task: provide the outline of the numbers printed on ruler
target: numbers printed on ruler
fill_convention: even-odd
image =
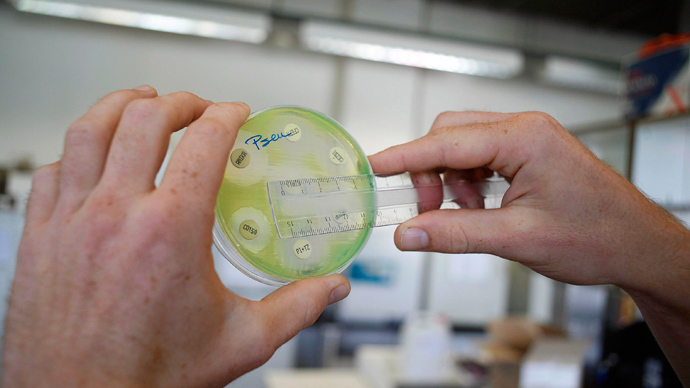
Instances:
[[[303,237],[314,235],[351,231],[401,223],[419,214],[413,206],[406,206],[406,207],[382,209],[376,211],[362,212],[340,212],[321,217],[315,217],[302,220],[297,220],[285,221],[285,225],[290,229],[289,231],[281,230],[280,225],[278,228],[281,235],[287,235],[282,238]]]
[[[348,217],[347,213],[343,212],[339,212],[341,213],[337,213],[332,217],[337,223],[342,224],[346,222],[347,222]]]
[[[280,194],[284,196],[306,194],[328,193],[353,190],[370,189],[374,188],[374,181],[372,177],[368,175],[360,175],[362,176],[344,177],[310,178],[306,179],[293,179],[273,182],[269,182],[269,186],[273,189],[280,188]]]
[[[468,182],[464,181],[447,184],[441,182],[424,184],[414,183],[408,173],[387,177],[367,175],[283,180],[268,182],[267,187],[275,224],[280,238],[291,238],[356,230],[389,225],[399,224],[431,208],[438,208],[442,202],[460,208],[459,204],[469,199],[484,198],[484,208],[499,207],[502,196],[509,184],[500,177],[496,177],[477,182]]]

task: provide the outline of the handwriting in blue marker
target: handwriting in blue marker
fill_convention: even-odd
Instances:
[[[245,142],[245,144],[252,144],[259,150],[266,147],[272,142],[274,142],[282,138],[290,136],[294,134],[294,131],[287,134],[283,133],[277,133],[271,134],[270,138],[265,138],[261,135],[255,135],[249,138]],[[259,147],[259,143],[261,143],[261,147]]]

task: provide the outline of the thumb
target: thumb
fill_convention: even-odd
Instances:
[[[509,241],[514,234],[510,232],[516,228],[511,208],[489,209],[447,209],[430,211],[419,215],[398,226],[394,236],[396,246],[403,251],[430,251],[446,253],[489,253],[500,255],[510,249],[514,242]]]
[[[260,310],[267,328],[271,333],[267,336],[276,348],[282,345],[301,331],[314,323],[328,305],[344,299],[350,293],[350,283],[343,275],[332,275],[325,277],[308,279],[294,282],[280,288],[267,296],[259,302],[261,306]]]

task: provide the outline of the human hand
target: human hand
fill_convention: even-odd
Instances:
[[[241,298],[224,288],[214,269],[211,250],[215,200],[237,131],[250,111],[244,103],[211,103],[185,91],[159,97],[151,87],[143,87],[115,92],[103,98],[67,130],[63,160],[40,169],[35,173],[7,316],[3,352],[3,384],[8,387],[71,386],[221,386],[264,363],[278,347],[315,321],[328,304],[343,299],[350,290],[347,280],[339,275],[296,282],[281,288],[257,303]],[[161,185],[156,189],[153,181],[166,153],[171,132],[189,126],[171,158]]]
[[[687,230],[654,205],[630,183],[602,162],[571,135],[553,118],[543,113],[533,112],[511,114],[472,112],[447,112],[437,117],[429,134],[415,141],[390,148],[370,157],[374,172],[385,174],[446,170],[446,175],[467,175],[471,169],[488,168],[501,174],[511,181],[511,186],[504,196],[501,209],[490,210],[476,209],[440,210],[424,213],[399,226],[395,235],[396,245],[403,250],[426,250],[454,253],[481,252],[490,253],[523,263],[538,272],[557,280],[577,284],[593,284],[612,283],[623,285],[638,284],[640,276],[631,269],[641,269],[649,275],[656,273],[643,261],[650,257],[671,254],[679,249],[678,236],[687,236]]]
[[[537,112],[509,114],[474,112],[445,112],[436,119],[429,134],[415,141],[390,148],[370,157],[375,173],[390,174],[405,172],[444,171],[451,176],[468,176],[488,168],[506,177],[512,183],[502,200],[502,209],[475,209],[435,210],[424,213],[400,225],[395,232],[395,243],[402,250],[425,250],[453,253],[483,252],[493,254],[519,262],[548,277],[573,284],[614,284],[623,288],[633,296],[667,356],[685,384],[690,384],[690,281],[690,232],[670,215],[651,202],[630,183],[602,162],[571,135],[553,117]]]

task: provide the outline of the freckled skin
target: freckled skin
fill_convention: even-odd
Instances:
[[[445,112],[437,117],[428,135],[412,142],[393,147],[369,158],[375,173],[392,174],[408,171],[416,173],[443,170],[446,175],[468,177],[487,168],[504,176],[512,185],[503,198],[501,209],[491,210],[474,209],[438,210],[425,213],[399,226],[395,235],[396,246],[404,250],[425,250],[453,253],[481,252],[494,254],[521,263],[550,278],[574,284],[614,284],[624,289],[634,298],[667,356],[685,385],[690,385],[690,243],[690,232],[673,217],[650,201],[630,183],[605,164],[567,132],[555,119],[543,113],[531,112],[506,114],[478,112]],[[423,229],[429,237],[427,247],[407,247],[402,233],[409,228]]]
[[[106,96],[68,129],[63,160],[35,172],[8,310],[2,352],[2,387],[222,387],[244,373],[264,363],[278,347],[302,329],[312,324],[327,305],[343,299],[349,291],[349,282],[339,275],[291,283],[258,302],[246,300],[227,290],[216,274],[211,251],[213,208],[228,157],[238,129],[250,111],[244,103],[212,103],[184,91],[159,97],[151,87],[140,90],[123,90]],[[159,188],[153,182],[167,150],[170,132],[189,127],[172,156]]]

